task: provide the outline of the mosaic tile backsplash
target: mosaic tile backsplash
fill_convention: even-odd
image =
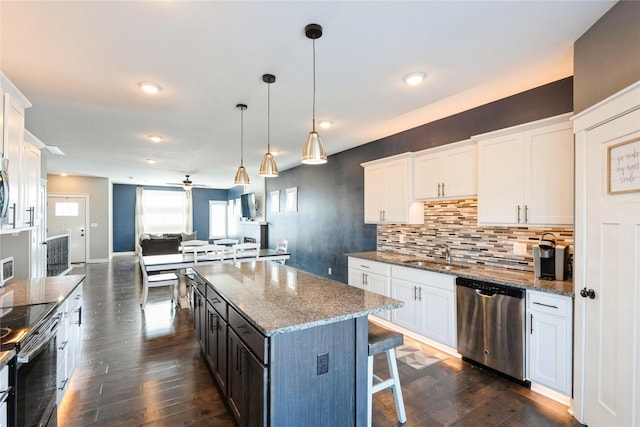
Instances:
[[[573,245],[573,228],[497,227],[477,226],[477,198],[441,201],[424,202],[425,220],[424,225],[414,225],[394,224],[377,226],[377,250],[419,256],[444,257],[443,243],[450,247],[452,262],[466,262],[498,267],[504,267],[533,272],[533,263],[532,246],[537,244],[543,232],[551,232],[555,235],[557,244]],[[527,248],[526,255],[514,255],[514,244],[516,243],[526,243]]]

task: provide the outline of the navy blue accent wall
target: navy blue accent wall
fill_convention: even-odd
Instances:
[[[135,250],[135,217],[136,185],[120,184],[113,184],[113,252],[130,252]],[[193,230],[198,232],[198,239],[208,240],[209,231],[208,204],[209,200],[228,200],[227,190],[218,189],[192,188],[193,217]],[[184,191],[183,189],[174,187],[152,186],[144,186],[143,188],[149,190],[178,191]]]
[[[113,184],[113,190],[112,194],[113,200],[113,248],[114,252],[129,252],[135,250],[135,214],[136,186],[119,184]]]
[[[281,172],[279,178],[266,179],[266,195],[275,190],[280,190],[281,208],[280,213],[271,213],[269,196],[266,205],[269,225],[269,247],[275,247],[275,241],[279,238],[288,239],[291,258],[287,264],[297,268],[347,283],[347,253],[376,250],[376,225],[364,225],[364,173],[360,163],[410,151],[417,151],[467,139],[475,135],[573,111],[573,81],[571,77],[445,118],[330,156],[327,164],[318,166],[303,165]],[[291,213],[284,212],[285,188],[298,187],[298,212]],[[326,146],[331,148],[330,132],[326,132],[324,140]],[[332,276],[327,275],[329,266],[333,269]]]
[[[220,189],[213,189],[195,188],[190,191],[192,191],[193,228],[193,230],[198,232],[197,236],[199,240],[208,240],[209,232],[209,200],[216,200],[227,201],[228,191]]]

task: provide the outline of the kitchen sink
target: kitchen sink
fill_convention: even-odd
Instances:
[[[454,269],[467,269],[471,267],[465,265],[459,264],[446,263],[442,261],[434,260],[427,260],[415,259],[413,260],[404,261],[404,265],[405,264],[418,267],[429,267],[447,270],[448,271]]]

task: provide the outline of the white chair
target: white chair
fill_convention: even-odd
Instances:
[[[141,309],[144,311],[148,297],[149,288],[153,287],[170,286],[171,288],[171,301],[177,303],[179,302],[178,290],[179,286],[179,278],[174,272],[148,275],[141,252],[139,256],[140,267],[143,279],[143,296],[141,304]]]
[[[255,250],[255,258],[256,260],[259,256],[259,244],[255,243],[241,243],[233,246],[234,250],[234,254],[233,259],[235,263],[237,260],[238,253],[241,252]],[[242,257],[245,258],[250,258],[248,257]]]
[[[276,242],[275,252],[279,253],[283,253],[283,254],[287,253],[288,245],[288,241],[285,239],[278,239]],[[284,265],[286,260],[282,259],[283,260],[278,260],[276,261]]]
[[[368,391],[367,395],[368,399],[368,411],[367,426],[371,427],[372,415],[373,394],[386,389],[391,389],[394,397],[397,416],[399,423],[404,424],[407,420],[396,361],[395,348],[403,344],[404,339],[403,334],[382,327],[368,321]],[[385,380],[373,374],[374,356],[382,352],[386,353],[387,364],[390,378]]]

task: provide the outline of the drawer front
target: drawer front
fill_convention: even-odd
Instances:
[[[268,364],[268,351],[267,338],[256,329],[231,307],[229,307],[229,325],[243,342],[255,353],[263,364]]]
[[[572,312],[572,298],[567,296],[563,296],[549,293],[533,291],[527,291],[528,309],[534,311],[565,317],[570,317]]]
[[[445,290],[453,291],[455,288],[455,276],[439,273],[429,271],[425,271],[413,268],[396,266],[392,266],[392,277],[422,285],[428,286]]]
[[[352,257],[348,257],[348,268],[353,268],[367,272],[387,276],[389,275],[389,271],[390,265],[383,263],[367,260]]]
[[[220,294],[215,291],[211,285],[207,285],[207,292],[206,299],[212,306],[215,310],[224,320],[228,320],[227,308],[227,304],[225,300],[220,296]]]
[[[80,306],[82,301],[83,285],[81,282],[76,288],[69,296],[67,299],[68,305],[68,313],[72,312]]]

